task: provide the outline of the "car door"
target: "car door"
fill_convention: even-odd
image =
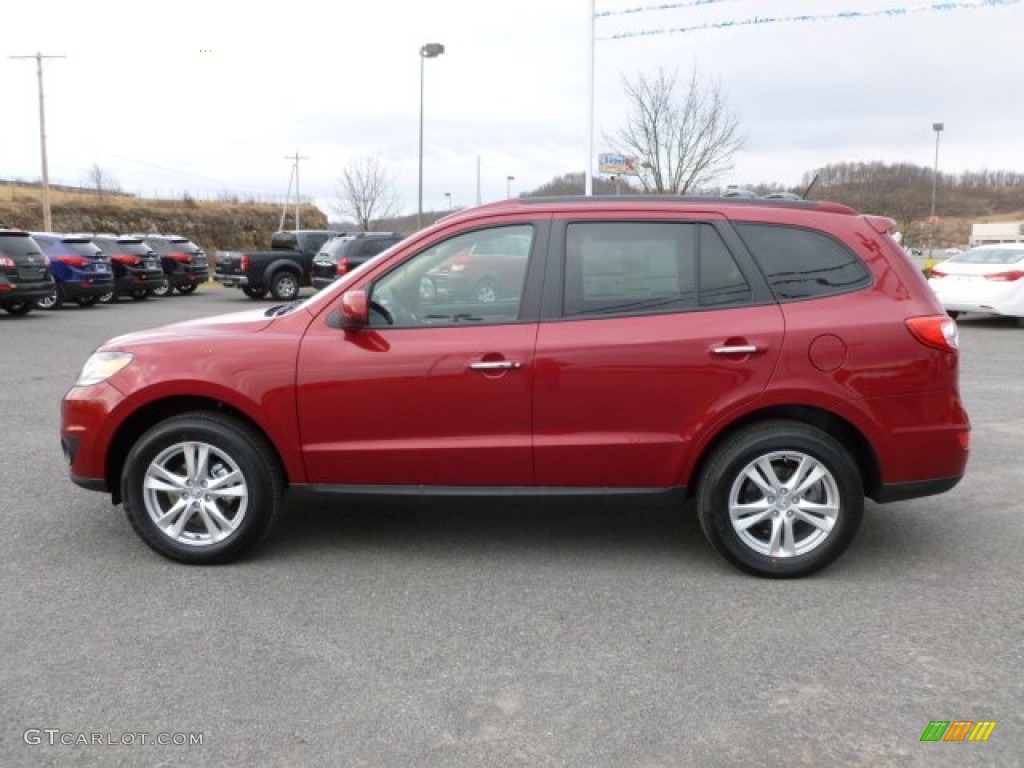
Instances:
[[[543,265],[537,261],[545,255],[547,223],[525,220],[522,216],[439,238],[381,274],[375,273],[357,285],[368,293],[372,308],[370,327],[346,333],[331,317],[322,317],[312,324],[301,346],[297,365],[298,411],[308,478],[311,483],[338,485],[523,486],[533,484],[531,425],[535,346]],[[482,305],[448,292],[452,258],[483,242],[511,233],[530,239],[532,256],[523,260],[516,293],[503,301]]]
[[[574,221],[552,231],[553,254],[563,266],[548,272],[552,288],[545,294],[545,316],[538,333],[536,361],[535,424],[535,471],[538,485],[652,488],[686,484],[681,472],[696,437],[731,407],[756,397],[767,384],[777,360],[784,332],[783,316],[750,261],[734,257],[717,223],[710,221],[595,221]]]

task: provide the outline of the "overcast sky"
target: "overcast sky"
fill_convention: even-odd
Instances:
[[[425,62],[424,209],[464,206],[476,204],[478,169],[483,202],[532,189],[565,172],[582,171],[587,161],[589,0],[341,0],[251,4],[187,0],[164,3],[105,0],[22,0],[5,4],[0,65],[0,178],[40,178],[36,61],[7,57],[41,53],[67,57],[43,62],[50,182],[80,184],[95,163],[129,193],[205,196],[228,192],[283,201],[292,169],[287,156],[299,152],[301,193],[327,206],[346,163],[373,155],[398,175],[397,186],[406,214],[416,212],[421,45],[444,43],[445,55]],[[853,161],[908,162],[931,168],[935,151],[934,122],[943,122],[938,164],[943,173],[985,169],[1024,172],[1024,2],[888,0],[596,0],[595,153],[615,149],[602,140],[624,121],[623,78],[664,68],[686,78],[693,67],[718,82],[749,139],[723,184],[800,183],[803,173],[830,163]]]

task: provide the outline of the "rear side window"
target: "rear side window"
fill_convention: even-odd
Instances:
[[[664,222],[588,222],[569,224],[566,235],[564,314],[569,317],[622,314],[660,314],[706,307],[740,306],[752,303],[752,290],[716,229],[708,224]]]
[[[298,238],[293,232],[280,232],[273,235],[271,247],[276,250],[279,249],[294,250],[298,250]]]
[[[789,226],[745,223],[736,223],[736,228],[750,250],[779,300],[793,300],[835,295],[860,289],[871,285],[871,274],[854,252],[841,242],[821,232]]]

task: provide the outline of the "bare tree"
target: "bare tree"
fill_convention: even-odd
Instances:
[[[104,193],[108,191],[113,192],[119,192],[120,189],[116,181],[105,170],[100,167],[98,163],[94,163],[86,172],[85,181],[85,185],[96,190],[98,197],[102,198]]]
[[[692,72],[685,94],[677,94],[677,76],[660,69],[652,79],[642,74],[632,81],[624,78],[624,87],[628,101],[626,125],[609,139],[616,145],[619,153],[639,158],[639,178],[644,191],[662,194],[686,194],[710,183],[733,167],[732,158],[746,144],[746,136],[740,130],[737,118],[729,109],[718,83],[704,84],[696,68]]]
[[[396,174],[389,170],[377,157],[364,157],[353,162],[349,167],[345,168],[336,188],[336,197],[332,208],[339,216],[352,218],[363,231],[370,230],[372,222],[396,216],[401,211],[395,187]]]

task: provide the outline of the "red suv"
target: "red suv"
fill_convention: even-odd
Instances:
[[[618,197],[510,200],[451,215],[303,302],[201,320],[119,337],[96,350],[63,400],[61,438],[74,483],[112,494],[149,547],[180,562],[209,563],[232,560],[260,541],[279,514],[285,490],[302,488],[317,494],[566,497],[628,502],[645,496],[679,508],[691,497],[708,540],[731,562],[755,575],[804,576],[835,560],[855,535],[866,497],[881,503],[945,492],[957,484],[966,469],[970,426],[958,392],[957,328],[890,233],[894,222],[830,203],[736,199]],[[497,242],[523,244],[515,292],[500,298],[437,289],[434,279],[458,257],[462,272],[472,274],[474,254],[492,260]]]

